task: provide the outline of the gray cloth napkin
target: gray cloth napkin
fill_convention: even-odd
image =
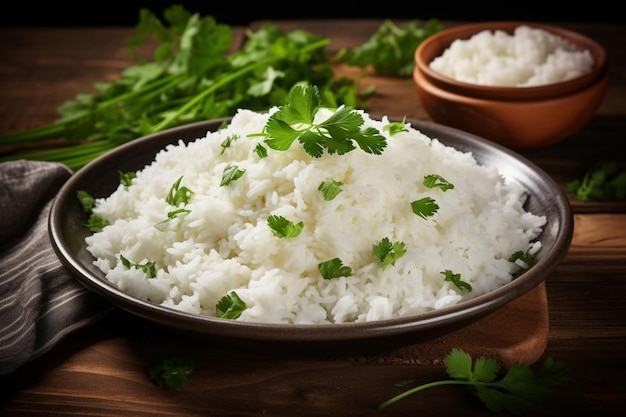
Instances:
[[[0,163],[0,375],[14,372],[27,362],[44,354],[69,334],[96,321],[112,310],[113,306],[81,285],[63,266],[54,251],[48,233],[48,216],[53,199],[63,184],[72,174],[68,168],[57,163],[20,160]]]

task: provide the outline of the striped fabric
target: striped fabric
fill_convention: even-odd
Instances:
[[[48,236],[48,215],[53,198],[65,181],[70,177],[71,173],[63,164],[21,160],[0,163],[0,375],[14,372],[27,362],[44,354],[71,332],[95,322],[113,309],[112,305],[89,291],[74,279],[57,258]]]

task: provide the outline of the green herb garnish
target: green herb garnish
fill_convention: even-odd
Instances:
[[[528,250],[524,251],[517,251],[512,254],[508,259],[509,262],[513,262],[514,263],[518,260],[520,260],[525,263],[527,267],[529,267],[533,265],[535,261],[535,257],[530,252],[530,247]]]
[[[149,377],[159,387],[169,390],[179,390],[187,384],[189,375],[192,373],[194,366],[192,359],[188,357],[177,356],[164,359],[149,369]]]
[[[136,176],[136,172],[126,172],[118,171],[118,175],[120,180],[120,182],[123,186],[128,187],[132,185],[132,180],[137,177]]]
[[[439,207],[436,203],[435,200],[430,197],[424,197],[424,198],[411,202],[411,207],[413,212],[424,219],[428,217],[432,216],[438,211]]]
[[[513,415],[525,415],[533,412],[553,395],[555,389],[569,382],[566,366],[548,357],[538,372],[533,371],[529,365],[523,364],[514,365],[498,380],[501,366],[493,359],[482,357],[473,362],[469,354],[459,349],[453,349],[444,360],[447,374],[453,379],[428,383],[411,389],[380,404],[377,408],[384,408],[412,394],[432,388],[447,385],[460,385],[466,387],[471,394],[479,398],[484,405],[492,412],[501,414],[507,412]]]
[[[342,190],[343,182],[338,181],[334,180],[322,181],[318,187],[318,190],[322,192],[323,198],[328,201],[333,200]]]
[[[272,230],[274,235],[281,238],[292,238],[298,236],[301,232],[303,228],[304,224],[302,221],[295,223],[286,219],[282,216],[276,215],[270,215],[267,219],[267,224]]]
[[[350,107],[343,106],[338,109],[326,120],[320,123],[314,123],[314,118],[321,106],[320,94],[318,88],[312,85],[297,85],[290,92],[287,104],[282,106],[270,116],[265,126],[266,143],[270,148],[283,151],[288,149],[296,139],[301,143],[308,154],[316,158],[320,157],[325,149],[329,153],[342,155],[355,149],[354,140],[364,152],[380,155],[386,146],[386,139],[377,129],[370,127],[360,130],[364,121],[362,115]]]
[[[187,204],[190,198],[193,193],[193,191],[188,188],[184,186],[180,186],[183,176],[180,176],[174,183],[171,187],[166,198],[166,202],[171,205],[176,207],[181,204]]]
[[[90,215],[87,221],[84,225],[89,230],[94,232],[102,230],[106,226],[110,224],[109,221],[104,219],[97,215],[93,214],[92,211],[96,204],[95,200],[89,193],[84,190],[77,190],[76,194],[82,209],[86,213]]]
[[[426,187],[431,188],[439,187],[444,192],[451,189],[454,189],[454,185],[450,183],[438,174],[429,174],[424,177],[423,183]]]
[[[387,124],[383,127],[383,131],[388,131],[391,137],[398,133],[403,132],[407,132],[409,131],[406,125],[405,119],[401,122],[392,122],[388,124]]]
[[[386,237],[377,243],[373,245],[373,251],[376,256],[381,260],[381,266],[383,270],[389,265],[401,257],[406,253],[406,244],[403,242],[391,242],[389,238]]]
[[[324,279],[331,279],[341,277],[347,277],[351,275],[352,271],[350,267],[343,265],[342,261],[338,258],[334,258],[332,259],[318,264],[318,268]]]
[[[471,285],[465,281],[461,280],[461,274],[457,273],[455,274],[450,270],[446,270],[439,273],[444,274],[444,281],[448,281],[453,283],[458,289],[464,290],[471,291],[472,289]]]
[[[229,165],[224,168],[220,184],[220,186],[228,186],[231,182],[236,180],[240,178],[245,174],[245,170],[239,169],[237,165]]]
[[[130,261],[122,255],[120,253],[120,259],[123,265],[128,269],[133,268],[140,269],[150,278],[156,277],[156,267],[155,262],[149,261],[143,264],[134,263]]]
[[[164,231],[167,227],[171,221],[171,220],[175,218],[180,214],[185,213],[189,213],[192,211],[190,210],[181,208],[181,209],[174,210],[167,213],[168,218],[162,221],[155,224],[154,227],[161,231]]]
[[[239,297],[236,292],[232,291],[226,295],[221,298],[218,302],[216,306],[217,314],[218,317],[226,319],[237,319],[241,314],[247,307],[245,303]]]
[[[220,155],[224,153],[226,149],[230,147],[232,143],[233,142],[238,139],[239,139],[239,135],[235,134],[228,136],[220,145],[222,148]]]

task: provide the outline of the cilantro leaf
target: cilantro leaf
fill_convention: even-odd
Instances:
[[[332,259],[318,264],[318,268],[324,279],[331,279],[341,277],[347,277],[351,275],[352,271],[350,267],[343,265],[342,261],[338,258],[334,258]]]
[[[140,264],[132,262],[120,254],[119,256],[122,263],[126,268],[134,268],[141,269],[149,277],[147,278],[152,278],[156,277],[157,272],[156,271],[156,264],[152,261],[148,261],[144,264]]]
[[[166,198],[167,203],[173,206],[177,206],[181,204],[187,204],[192,194],[195,194],[190,189],[184,186],[182,187],[180,186],[183,176],[180,176],[174,183],[171,187]]]
[[[424,219],[428,217],[432,216],[438,211],[439,207],[436,203],[435,200],[430,197],[424,197],[424,198],[411,202],[411,207],[413,212]]]
[[[465,281],[461,280],[461,274],[457,273],[455,274],[450,270],[446,270],[439,273],[444,274],[444,281],[449,281],[453,283],[458,289],[464,290],[471,291],[472,289],[471,285]]]
[[[424,177],[423,183],[426,187],[431,188],[439,187],[444,192],[451,189],[454,189],[454,185],[450,183],[438,174],[429,174]]]
[[[124,172],[118,171],[119,179],[120,179],[120,183],[126,187],[128,187],[132,185],[132,180],[137,177],[135,172]]]
[[[514,415],[523,415],[532,413],[543,403],[551,397],[556,389],[570,381],[566,374],[568,369],[563,363],[557,362],[548,357],[539,371],[535,372],[526,364],[515,364],[498,380],[502,367],[492,358],[480,357],[473,362],[469,354],[460,349],[453,349],[444,359],[447,374],[453,379],[437,381],[417,386],[402,393],[380,404],[377,408],[384,408],[415,393],[438,386],[451,385],[466,385],[470,393],[480,399],[483,404],[491,411],[497,413],[507,412]]]
[[[161,231],[164,231],[167,227],[171,220],[175,218],[180,214],[185,213],[190,213],[191,211],[192,210],[180,208],[182,209],[180,209],[174,210],[167,213],[167,219],[166,219],[155,224],[154,227]]]
[[[377,129],[370,127],[360,130],[364,121],[362,115],[350,107],[342,106],[335,111],[328,119],[320,123],[314,123],[314,118],[321,106],[321,101],[318,87],[311,85],[296,85],[290,92],[288,101],[269,117],[265,125],[266,143],[270,148],[283,151],[289,149],[294,141],[298,140],[309,155],[318,158],[322,155],[325,149],[329,153],[342,155],[355,149],[354,140],[364,152],[374,154],[381,154],[387,144],[385,138]]]
[[[278,237],[285,238],[292,238],[298,236],[301,232],[303,228],[304,224],[302,221],[294,223],[288,220],[282,216],[276,215],[270,215],[267,219],[267,224],[272,230],[274,235]]]
[[[176,356],[163,359],[157,364],[149,368],[149,378],[158,386],[168,390],[179,390],[187,384],[189,375],[192,373],[194,366],[192,359],[188,357]]]
[[[384,126],[383,129],[384,131],[388,131],[391,136],[401,132],[407,132],[409,131],[405,123],[406,118],[401,122],[392,122]]]
[[[626,171],[619,171],[617,163],[612,161],[600,161],[589,168],[581,179],[576,179],[565,184],[566,191],[574,194],[575,198],[581,201],[600,200],[626,200]]]
[[[322,192],[324,200],[328,201],[332,200],[342,191],[342,187],[343,183],[339,181],[333,180],[327,180],[329,181],[324,181],[319,184],[318,190]]]
[[[226,295],[221,298],[218,302],[216,306],[217,314],[218,317],[226,319],[237,319],[241,314],[247,307],[245,303],[239,297],[236,292],[232,291]]]
[[[383,270],[389,265],[401,257],[406,253],[406,244],[403,242],[391,242],[386,236],[377,243],[373,245],[373,251],[376,256],[381,260],[381,266]]]
[[[237,165],[227,165],[223,171],[222,178],[219,186],[224,186],[228,185],[232,182],[242,177],[246,170],[239,169]]]

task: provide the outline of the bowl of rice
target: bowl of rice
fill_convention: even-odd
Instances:
[[[122,146],[88,164],[66,182],[52,205],[49,221],[51,241],[61,261],[83,285],[122,308],[147,319],[176,328],[233,339],[289,342],[319,342],[375,339],[449,329],[477,319],[530,291],[550,276],[568,250],[573,231],[573,218],[566,196],[557,184],[536,165],[506,148],[469,133],[430,122],[371,118],[367,113],[349,108],[329,109],[315,105],[296,108],[287,105],[264,112],[241,109],[231,118],[201,122],[160,132]],[[305,88],[298,93],[307,101],[316,94]],[[311,117],[304,122],[297,117],[308,112]]]
[[[459,128],[497,142],[518,151],[541,148],[558,142],[582,129],[594,116],[604,97],[608,82],[608,59],[604,47],[587,36],[553,25],[521,21],[499,21],[466,24],[451,27],[428,38],[417,47],[415,54],[415,66],[413,76],[419,98],[428,114],[435,122]]]

